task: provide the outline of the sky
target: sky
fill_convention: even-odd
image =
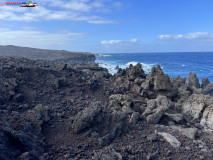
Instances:
[[[213,51],[213,0],[65,0],[36,0],[32,3],[37,3],[39,6],[28,8],[8,5],[0,5],[0,45],[13,45],[31,47],[36,48],[53,49],[99,53],[121,53],[156,52],[186,52]],[[27,2],[29,1],[8,0],[10,1],[0,0],[1,4],[5,2]]]

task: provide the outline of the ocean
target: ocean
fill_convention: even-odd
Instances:
[[[120,68],[125,68],[129,66],[131,64],[136,65],[134,64],[140,63],[142,64],[142,68],[144,69],[146,73],[149,73],[152,67],[159,65],[160,65],[163,70],[165,74],[167,74],[171,77],[175,77],[179,75],[182,77],[188,77],[189,72],[197,73],[197,77],[201,83],[204,77],[208,77],[212,84],[213,82],[213,52],[199,52],[175,53],[171,52],[173,53],[123,53],[99,54],[96,58],[96,62],[101,66],[108,69],[111,74],[115,74],[117,72],[115,68],[116,68],[117,64]]]

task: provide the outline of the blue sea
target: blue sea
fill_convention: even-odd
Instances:
[[[115,68],[117,65],[121,68],[125,68],[129,66],[131,64],[136,65],[134,64],[140,63],[142,64],[142,68],[144,69],[146,73],[149,73],[152,67],[159,65],[160,65],[164,72],[165,73],[169,75],[171,77],[175,77],[179,75],[182,77],[188,77],[188,73],[190,72],[197,73],[197,78],[198,76],[200,83],[204,77],[208,77],[212,84],[213,82],[213,52],[199,52],[175,53],[171,52],[173,53],[126,53],[120,54],[122,53],[101,54],[96,57],[96,62],[101,66],[108,69],[111,74],[117,73],[116,72]]]

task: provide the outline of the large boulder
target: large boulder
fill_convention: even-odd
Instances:
[[[92,102],[90,106],[77,114],[72,125],[73,131],[74,133],[78,133],[85,129],[89,127],[94,123],[96,123],[100,122],[101,118],[100,116],[101,116],[100,114],[102,110],[102,106],[100,102]]]
[[[192,94],[182,105],[182,112],[184,116],[184,117],[188,122],[199,123],[204,127],[204,128],[213,130],[213,97],[201,94]]]
[[[188,98],[182,105],[181,108],[182,106],[182,112],[184,116],[185,119],[189,122],[199,122],[200,119],[202,115],[202,112],[205,106],[205,96],[203,95],[198,94],[194,94]]]
[[[99,143],[100,147],[106,146],[106,145],[110,144],[111,141],[115,138],[121,135],[122,133],[127,131],[128,129],[128,124],[129,124],[127,120],[127,114],[125,112],[113,110],[113,111],[104,114],[105,119],[103,119],[102,128],[102,132],[103,132],[107,133],[99,139]]]
[[[157,124],[160,120],[161,118],[164,114],[170,107],[171,101],[165,96],[158,96],[157,99],[153,100],[149,100],[147,103],[147,107],[142,116],[145,117],[148,123]]]
[[[133,101],[132,100],[129,96],[120,94],[114,94],[116,95],[111,95],[109,98],[110,101],[109,104],[110,107],[116,110],[121,110],[125,112],[125,111],[128,112],[133,112],[132,109],[133,105]]]
[[[41,128],[44,123],[49,121],[50,119],[48,111],[48,107],[46,106],[41,105],[43,104],[39,104],[34,107],[36,108],[32,108],[34,109],[28,111],[25,116],[25,118],[27,118],[30,122],[34,129],[34,131],[40,132],[41,130]]]

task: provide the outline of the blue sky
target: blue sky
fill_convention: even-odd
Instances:
[[[213,0],[66,0],[35,0],[38,6],[34,8],[25,8],[17,6],[0,6],[0,45],[13,45],[53,49],[62,49],[72,51],[87,51],[96,53],[135,52],[170,52],[205,51],[213,51]],[[8,1],[1,1],[1,3],[6,2],[23,2],[18,0]]]

